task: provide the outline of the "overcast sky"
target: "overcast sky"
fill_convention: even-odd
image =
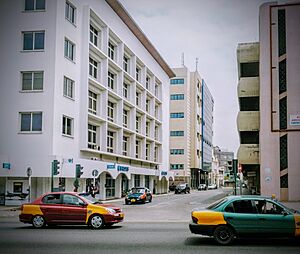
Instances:
[[[208,86],[215,101],[214,122],[214,131],[213,144],[222,148],[236,153],[239,146],[239,139],[236,122],[237,114],[239,110],[237,94],[237,86],[238,80],[236,51],[238,43],[251,42],[255,42],[259,40],[259,30],[258,26],[259,20],[259,6],[263,3],[269,1],[257,0],[119,0],[153,44],[171,68],[177,67],[181,67],[181,56],[184,52],[184,64],[191,71],[195,71],[196,67],[196,58],[199,57],[198,66],[198,72],[205,81]]]

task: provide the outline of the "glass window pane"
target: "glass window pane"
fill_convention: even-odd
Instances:
[[[22,76],[22,90],[32,90],[32,73],[23,73]]]
[[[36,10],[45,10],[45,0],[36,0]]]
[[[32,131],[42,131],[42,113],[33,113],[32,116],[33,120],[32,118]]]
[[[30,131],[31,119],[31,114],[29,113],[23,113],[21,116],[21,131]]]
[[[35,72],[34,75],[34,77],[33,90],[42,90],[43,88],[43,72]]]
[[[44,49],[44,32],[37,32],[39,33],[35,33],[35,49]]]
[[[69,41],[65,40],[64,51],[64,56],[67,57],[68,57],[68,42]]]
[[[34,0],[25,0],[25,10],[34,10]]]
[[[24,33],[23,49],[24,50],[33,50],[33,34],[31,33]]]

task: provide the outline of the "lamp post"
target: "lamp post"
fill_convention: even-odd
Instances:
[[[27,170],[27,175],[29,179],[28,178],[29,183],[28,192],[28,202],[30,202],[31,188],[31,179],[32,171],[31,167],[28,167]]]

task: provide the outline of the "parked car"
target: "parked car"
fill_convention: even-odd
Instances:
[[[30,203],[24,204],[21,207],[21,212],[19,216],[19,220],[24,223],[30,223],[36,228],[41,228],[47,225],[71,224],[80,225],[88,225],[96,229],[101,228],[104,226],[110,226],[116,223],[123,221],[124,217],[124,214],[120,208],[111,204],[101,204],[98,201],[94,202],[77,193],[71,192],[53,192],[51,193],[47,193],[42,195],[34,201]]]
[[[187,183],[183,183],[178,185],[177,185],[175,189],[175,194],[179,194],[183,193],[187,194],[185,193],[190,193],[190,188]]]
[[[282,236],[287,237],[291,237],[300,236],[300,216],[299,212],[286,207],[281,203],[271,198],[259,196],[229,196],[214,203],[205,209],[197,209],[193,210],[191,215],[192,219],[192,223],[189,224],[190,231],[195,234],[213,236],[215,240],[218,244],[225,245],[232,243],[235,238],[240,236],[269,237],[278,237]]]
[[[126,196],[125,199],[125,204],[140,203],[152,202],[152,195],[151,191],[147,188],[143,187],[132,187]]]
[[[207,188],[209,190],[213,189],[217,189],[217,185],[215,184],[209,184]]]
[[[207,190],[207,185],[205,184],[201,184],[198,186],[198,190]]]
[[[176,186],[173,182],[169,187],[169,191],[175,191]]]

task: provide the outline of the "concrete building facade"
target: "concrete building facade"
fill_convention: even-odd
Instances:
[[[110,0],[102,1],[57,0],[33,1],[7,1],[0,2],[1,19],[1,31],[7,35],[3,38],[0,53],[5,62],[1,64],[0,74],[2,78],[0,88],[1,118],[6,120],[1,122],[0,143],[0,193],[12,192],[17,193],[26,192],[30,184],[31,199],[51,189],[51,163],[55,160],[59,161],[60,173],[54,177],[54,189],[73,191],[76,165],[83,166],[78,191],[87,191],[92,184],[97,184],[100,199],[121,197],[123,192],[132,186],[145,186],[157,193],[167,192],[169,176],[169,78],[174,77],[174,73],[119,2]],[[27,177],[28,170],[32,172],[31,177]]]

